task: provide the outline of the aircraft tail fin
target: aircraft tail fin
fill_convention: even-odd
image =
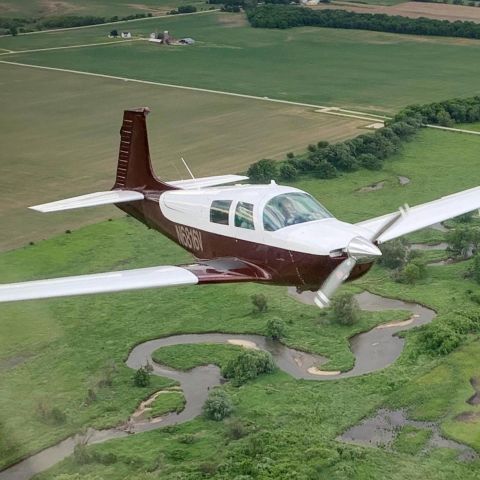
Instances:
[[[162,191],[176,189],[176,187],[163,182],[155,176],[151,163],[149,149],[146,121],[146,117],[149,112],[147,106],[142,108],[132,109],[124,111],[123,121],[120,133],[121,138],[120,143],[117,170],[115,183],[113,189],[119,189],[158,190]]]

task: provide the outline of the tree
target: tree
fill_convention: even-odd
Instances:
[[[146,387],[150,385],[151,380],[150,375],[146,367],[140,367],[135,373],[133,377],[133,382],[135,386],[140,387]]]
[[[285,326],[284,322],[280,319],[275,317],[268,320],[266,326],[266,333],[269,338],[276,340],[280,340],[284,336],[285,330]]]
[[[263,183],[270,183],[271,180],[276,178],[278,174],[276,162],[272,160],[268,159],[263,159],[251,165],[250,166],[247,172],[248,177],[254,182]]]
[[[255,294],[251,296],[251,299],[255,309],[258,313],[264,313],[268,308],[267,299],[265,295],[263,294]]]
[[[333,311],[334,317],[336,322],[343,325],[352,325],[358,321],[359,315],[359,306],[353,294],[349,293],[344,293],[337,295],[332,299],[331,306]]]
[[[203,407],[203,413],[206,418],[217,421],[220,421],[229,416],[230,416],[233,411],[233,406],[231,401],[229,397],[225,391],[220,389],[213,389],[210,393]]]
[[[11,27],[10,25],[9,32],[11,36],[17,36],[18,32],[18,30],[17,26],[13,25]]]
[[[118,30],[115,29],[111,31],[110,34],[111,37],[118,37],[119,33],[118,35]]]
[[[240,353],[237,357],[230,360],[222,370],[222,375],[226,378],[230,379],[234,385],[238,386],[243,384],[247,381],[254,378],[263,373],[269,373],[275,370],[275,364],[270,353],[261,350],[247,349]]]

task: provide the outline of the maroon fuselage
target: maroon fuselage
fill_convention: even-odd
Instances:
[[[317,290],[337,265],[347,258],[346,256],[334,257],[319,255],[314,255],[271,246],[260,243],[247,241],[206,231],[196,228],[201,236],[202,250],[195,249],[195,245],[185,245],[178,236],[178,224],[167,219],[160,210],[159,199],[163,192],[142,190],[146,200],[120,204],[116,206],[149,227],[155,229],[169,238],[200,260],[218,260],[224,258],[234,258],[256,267],[265,272],[265,277],[256,280],[281,285],[294,286],[301,290]],[[372,263],[363,263],[355,266],[348,279],[353,280],[362,276],[371,268]],[[219,275],[218,280],[211,278],[204,283],[214,283],[226,280]]]

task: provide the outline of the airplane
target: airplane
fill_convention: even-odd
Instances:
[[[146,119],[149,109],[143,107],[124,111],[115,183],[112,189],[30,207],[38,212],[51,212],[109,204],[113,204],[147,226],[157,230],[192,254],[196,260],[189,264],[174,266],[161,266],[0,285],[0,302],[111,292],[182,285],[195,285],[234,282],[253,282],[296,287],[298,291],[316,291],[315,302],[320,308],[327,307],[333,294],[345,282],[364,276],[381,255],[380,244],[420,229],[480,208],[480,186],[410,208],[406,206],[392,213],[353,224],[338,220],[320,203],[309,194],[293,187],[277,185],[274,181],[267,185],[239,184],[249,178],[241,175],[224,175],[173,181],[162,181],[153,172],[150,158]]]

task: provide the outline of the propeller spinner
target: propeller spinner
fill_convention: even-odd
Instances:
[[[359,236],[352,238],[347,246],[344,250],[347,254],[348,258],[338,265],[327,278],[320,289],[318,290],[314,300],[315,304],[320,308],[324,308],[329,306],[331,297],[335,292],[348,277],[357,263],[369,263],[382,255],[381,251],[374,243],[379,237],[393,226],[400,219],[408,213],[408,206],[401,208],[397,215],[390,219],[369,239]]]

